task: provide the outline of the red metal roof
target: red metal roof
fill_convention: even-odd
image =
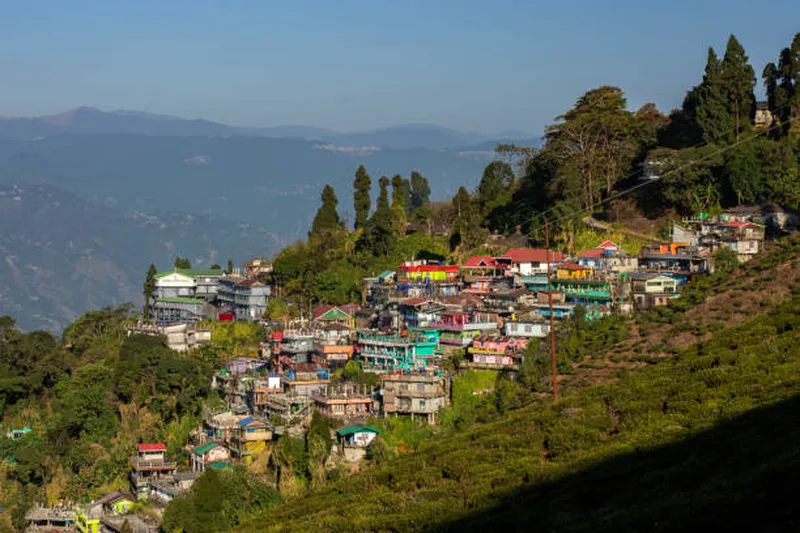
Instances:
[[[150,452],[159,451],[166,452],[166,445],[163,443],[144,443],[137,446],[139,452]]]
[[[472,256],[461,266],[466,267],[479,267],[496,268],[499,266],[497,262],[494,257],[486,256]]]
[[[602,249],[611,249],[615,250],[618,249],[618,245],[609,240],[604,240],[601,244],[597,246],[597,248]]]
[[[563,253],[556,251],[549,251],[545,249],[511,249],[502,257],[510,259],[514,263],[545,263],[549,261],[552,262],[559,262],[563,260]]]
[[[753,226],[757,226],[757,225],[751,222],[734,221],[730,221],[722,224],[722,226],[729,227],[740,227]]]
[[[588,270],[588,267],[572,262],[564,262],[558,267],[560,268],[568,270]]]
[[[583,251],[578,254],[578,257],[583,258],[601,258],[604,254],[604,250],[599,248],[591,248]]]
[[[457,273],[459,268],[454,265],[426,265],[410,266],[400,265],[398,270],[406,272],[437,272],[441,271],[446,272]]]
[[[415,306],[431,301],[430,300],[422,298],[407,298],[399,302],[404,305]]]

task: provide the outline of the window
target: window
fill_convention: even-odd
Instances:
[[[525,328],[525,333],[532,333],[532,326],[530,325],[526,325]]]
[[[420,399],[419,404],[420,409],[424,409],[426,406],[426,402],[425,400],[421,400]]]
[[[421,383],[417,384],[417,391],[420,392],[424,392],[425,390],[425,385],[424,383]]]

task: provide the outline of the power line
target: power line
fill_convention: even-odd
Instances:
[[[679,172],[699,163],[725,153],[734,148],[789,124],[798,117],[792,117],[780,124],[774,124],[768,128],[721,148],[712,153],[673,169],[667,171],[654,179],[639,183],[622,191],[613,194],[600,201],[597,206],[599,206],[628,194],[653,183],[660,181],[667,176]],[[574,211],[571,215],[565,215],[549,222],[552,224],[571,218],[575,215],[590,214],[592,213],[586,210]],[[694,149],[709,146],[712,142],[703,142],[684,149]],[[545,225],[539,225],[528,232],[529,236],[530,235],[543,229]],[[621,179],[620,181],[636,176],[639,172],[632,172]],[[543,216],[557,208],[554,206],[540,213],[539,216]],[[716,138],[720,138],[736,131],[734,130],[723,135],[720,135]]]

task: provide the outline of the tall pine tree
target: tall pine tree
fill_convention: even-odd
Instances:
[[[154,264],[150,264],[143,287],[143,293],[145,301],[144,308],[143,308],[145,320],[149,322],[150,316],[150,305],[155,291],[157,270]]]
[[[395,245],[394,220],[393,212],[389,203],[389,197],[388,188],[391,182],[385,175],[379,179],[380,191],[376,204],[376,208],[369,223],[369,235],[368,240],[370,248],[374,255],[384,256],[390,254]]]
[[[736,143],[740,140],[741,134],[752,127],[752,122],[755,112],[755,98],[753,92],[756,82],[755,74],[744,49],[735,36],[731,35],[728,41],[724,58],[721,64],[721,81],[725,90],[728,114],[732,117],[734,136]]]
[[[411,192],[411,206],[413,210],[415,210],[428,205],[430,201],[430,188],[427,179],[418,172],[416,171],[412,171],[410,180]]]
[[[355,219],[354,225],[355,229],[363,228],[369,219],[371,204],[370,194],[371,182],[371,178],[367,173],[365,167],[361,164],[356,172],[353,184],[354,188],[354,193],[353,197],[354,201]]]
[[[405,234],[408,210],[410,206],[410,182],[399,175],[395,175],[391,180],[392,192],[392,200],[391,207],[393,214],[394,235],[398,240]]]
[[[341,222],[337,210],[338,201],[334,189],[331,185],[325,185],[322,192],[321,197],[322,205],[318,210],[312,224],[311,234],[315,236],[321,236],[327,231],[341,228]]]
[[[733,128],[734,123],[732,114],[730,112],[727,99],[727,91],[724,84],[722,66],[713,48],[709,48],[707,62],[703,79],[699,86],[695,88],[697,99],[695,111],[696,115],[696,121],[704,142],[709,143],[724,141]]]

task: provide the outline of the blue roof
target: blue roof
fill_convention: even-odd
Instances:
[[[256,420],[252,417],[247,417],[237,422],[236,423],[237,426],[244,426]]]

